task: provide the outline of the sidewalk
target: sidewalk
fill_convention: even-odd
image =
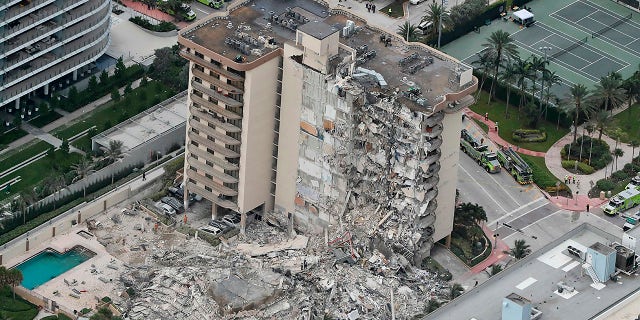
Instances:
[[[545,152],[539,152],[521,148],[517,146],[511,144],[499,136],[498,132],[494,130],[495,126],[494,122],[490,120],[485,120],[483,116],[476,113],[469,108],[465,108],[463,111],[466,115],[479,121],[486,124],[489,129],[488,136],[490,140],[499,145],[503,147],[507,147],[512,149],[520,153],[532,156],[541,157],[545,157]]]
[[[178,21],[174,17],[157,9],[146,4],[141,2],[129,0],[121,0],[122,4],[129,8],[133,9],[135,11],[158,21],[162,21],[171,22],[177,25],[180,29],[186,27],[191,23],[187,22]]]

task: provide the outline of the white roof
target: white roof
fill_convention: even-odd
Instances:
[[[532,13],[525,9],[521,9],[513,13],[516,17],[522,20],[527,20],[525,19],[533,18],[534,16]]]

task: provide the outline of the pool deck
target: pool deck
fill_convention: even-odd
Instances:
[[[95,237],[87,239],[76,233],[82,230],[87,231],[86,228],[74,227],[72,232],[58,236],[54,239],[8,262],[7,266],[14,266],[48,248],[62,252],[77,245],[82,246],[96,253],[95,256],[55,278],[32,290],[35,295],[44,297],[62,306],[68,310],[80,310],[84,308],[95,308],[101,298],[108,296],[113,299],[120,295],[116,288],[117,281],[124,267],[122,262],[111,256]],[[104,283],[100,278],[108,280],[113,278],[113,282]],[[74,293],[73,289],[78,290],[80,294]],[[106,267],[110,265],[119,270]],[[77,295],[78,299],[70,295],[71,294]]]

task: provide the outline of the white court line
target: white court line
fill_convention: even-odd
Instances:
[[[570,6],[571,6],[576,3],[581,2],[583,1],[578,0],[576,1],[575,1],[566,5],[563,7],[549,14],[550,16],[555,14],[560,11],[561,11]]]
[[[578,24],[574,24],[571,20],[561,15],[552,15],[553,18],[562,22],[578,30],[582,31],[586,33],[593,38],[593,33],[600,30],[593,30]],[[630,48],[626,47],[631,43],[633,43],[633,40],[629,43],[625,44],[619,42],[606,36],[606,35],[602,34],[596,38],[602,38],[607,39],[609,43],[614,44],[620,45],[624,51],[626,51],[634,55],[639,56],[635,52],[625,50]],[[612,29],[612,30],[632,39],[633,37],[617,29]],[[598,20],[597,20],[591,18],[590,19],[603,25],[605,25]]]
[[[580,76],[584,78],[593,82],[597,82],[598,80],[597,78],[589,74],[585,75],[581,73],[578,72],[582,70],[580,70],[575,67],[572,66],[567,63],[557,59],[552,59],[554,60],[549,60],[550,63],[554,63],[566,69],[570,72]],[[537,50],[531,48],[527,45],[517,40],[515,41],[522,45],[520,46],[524,49],[532,53],[532,54],[536,54],[540,57],[540,53],[537,52]],[[573,83],[566,79],[562,77],[561,76],[562,79],[571,83]],[[564,54],[570,54],[572,53],[568,52]]]
[[[563,210],[564,209],[560,209],[536,221],[535,221],[528,225],[520,229],[522,231],[550,217],[555,215],[559,212],[562,212]],[[515,232],[503,238],[503,240],[505,240],[510,237],[516,235],[520,235],[520,233],[519,232]]]
[[[460,166],[459,167],[480,187],[481,190],[485,192],[490,199],[499,207],[505,212],[507,212],[507,210],[503,207],[500,204],[483,186],[480,182],[475,179],[464,167]]]
[[[618,14],[614,12],[613,12],[606,8],[594,3],[590,1],[581,1],[583,2],[587,5],[591,7],[608,15],[617,19],[620,19],[624,17],[624,16]],[[627,22],[631,25],[638,29],[639,32],[640,30],[640,26],[636,22],[632,20],[628,20]]]
[[[595,21],[599,22],[598,20],[594,19],[592,19],[589,17],[591,15],[599,11],[598,10],[594,11],[580,19],[574,22],[577,24],[582,20],[586,18],[590,18],[590,19]]]
[[[519,211],[527,207],[532,204],[541,201],[539,200],[544,200],[544,198],[539,198],[537,199],[532,201],[514,210],[503,215],[497,219],[494,220],[486,223],[487,226],[490,226],[494,224],[498,223],[502,220],[509,217],[514,213]],[[545,203],[541,205],[519,215],[511,220],[511,221],[520,217],[543,206],[547,204],[548,203]]]
[[[605,58],[603,57],[601,57],[597,60],[592,62],[580,69],[582,71],[583,69],[588,67],[594,64],[595,63],[599,62],[601,60]]]

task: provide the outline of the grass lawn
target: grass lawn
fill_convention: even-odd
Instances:
[[[71,144],[72,145],[77,148],[81,150],[86,152],[90,152],[91,150],[92,142],[90,137],[89,139],[89,135],[83,135],[83,136],[73,141]]]
[[[499,122],[499,135],[506,141],[512,144],[528,150],[545,152],[558,140],[568,133],[570,129],[561,127],[556,131],[556,124],[542,120],[536,129],[544,130],[547,134],[547,140],[543,142],[529,142],[523,143],[515,142],[512,137],[512,132],[517,129],[527,128],[524,117],[518,117],[517,107],[511,105],[509,111],[510,117],[508,120],[505,116],[505,102],[501,101],[492,101],[490,105],[486,105],[489,97],[487,92],[482,91],[479,98],[478,102],[470,107],[475,112],[482,115],[488,112],[490,121]]]
[[[488,133],[489,128],[488,127],[486,124],[479,120],[474,118],[472,118],[477,125],[486,133]]]
[[[473,266],[481,262],[490,254],[492,245],[491,241],[484,236],[483,237],[485,243],[488,246],[484,252],[484,255],[474,254],[471,242],[469,238],[464,237],[464,238],[454,231],[452,234],[451,245],[450,250],[459,258],[463,261],[469,266]],[[473,228],[481,228],[474,224]]]
[[[54,111],[42,114],[36,118],[29,121],[30,124],[36,127],[41,128],[46,125],[62,117],[63,116]]]
[[[2,134],[0,134],[0,149],[1,149],[3,145],[6,145],[28,134],[27,132],[19,128],[18,128],[11,130]]]
[[[547,169],[544,158],[540,157],[531,156],[523,154],[519,154],[529,165],[533,172],[533,180],[540,188],[545,189],[551,187],[555,187],[555,185],[559,180]]]
[[[640,104],[636,104],[614,116],[605,130],[607,134],[616,128],[620,128],[626,134],[620,138],[620,141],[624,143],[628,143],[633,140],[640,141],[640,127],[638,119],[640,119]]]
[[[96,127],[97,132],[101,132],[106,129],[126,120],[135,115],[174,95],[168,88],[156,81],[152,81],[145,88],[136,88],[130,94],[132,97],[131,101],[122,100],[117,102],[110,101],[98,107],[92,112],[76,120],[72,125],[60,127],[51,133],[61,139],[68,139],[94,126]]]
[[[404,15],[404,10],[403,5],[404,1],[400,1],[396,0],[391,3],[387,6],[383,8],[378,10],[379,11],[392,17],[395,18],[403,17]],[[389,9],[391,9],[391,11],[389,14]],[[364,3],[360,5],[364,6]]]
[[[16,300],[13,299],[13,294],[9,287],[6,286],[0,290],[0,319],[25,320],[31,320],[35,318],[38,313],[38,310],[36,306],[16,295]]]
[[[22,191],[29,190],[39,183],[45,178],[55,172],[65,173],[70,170],[71,165],[78,162],[83,157],[79,153],[73,153],[65,154],[64,151],[59,150],[54,153],[54,157],[47,156],[15,172],[0,180],[0,184],[20,175],[21,181],[11,186],[9,193],[5,192],[0,192],[0,201],[1,201],[7,198],[11,198]]]
[[[45,151],[52,146],[46,142],[37,139],[32,143],[30,143],[28,147],[18,150],[14,150],[3,155],[0,159],[0,172],[3,172],[18,164],[19,164],[44,151]]]

